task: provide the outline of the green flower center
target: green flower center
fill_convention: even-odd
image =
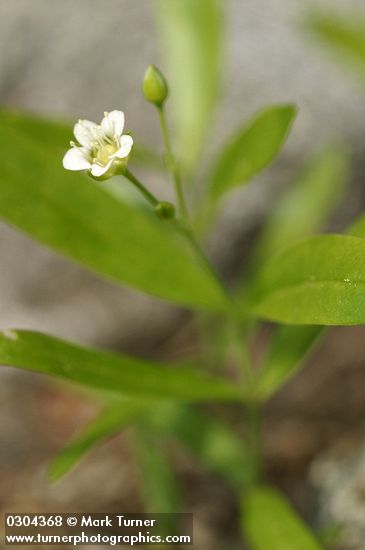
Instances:
[[[117,151],[117,149],[114,145],[108,144],[106,144],[101,147],[98,150],[95,158],[97,163],[103,165],[101,166],[105,166],[107,165],[109,161],[111,156]]]

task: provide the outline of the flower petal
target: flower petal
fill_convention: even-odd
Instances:
[[[127,135],[123,135],[120,139],[120,146],[119,150],[115,153],[113,154],[112,158],[119,158],[121,159],[127,157],[130,153],[133,146],[133,139],[131,136]]]
[[[120,137],[123,133],[125,118],[124,112],[116,110],[106,113],[101,123],[101,128],[104,134],[109,137],[112,138]]]
[[[102,138],[102,132],[100,127],[95,123],[91,121],[85,120],[80,120],[74,127],[74,134],[78,142],[83,146],[90,148],[94,145],[94,143]]]
[[[100,177],[104,175],[109,169],[111,166],[113,162],[113,159],[112,159],[104,166],[94,163],[91,168],[91,174],[95,177]]]
[[[74,147],[68,150],[63,159],[63,165],[65,169],[70,170],[76,171],[81,170],[86,170],[91,168],[91,164],[89,160],[89,153],[87,148],[81,147]]]

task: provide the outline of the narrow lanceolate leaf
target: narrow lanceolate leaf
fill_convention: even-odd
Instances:
[[[120,399],[107,406],[97,418],[89,423],[79,434],[63,448],[53,460],[49,469],[49,476],[52,481],[56,481],[69,472],[94,446],[119,432],[129,425],[133,423],[148,410],[152,406],[144,401],[125,399]]]
[[[322,550],[322,547],[304,523],[297,515],[285,498],[274,490],[268,487],[257,487],[245,493],[243,497],[242,522],[243,532],[249,543],[252,550]]]
[[[361,77],[363,82],[365,82],[365,21],[364,14],[360,14],[349,16],[332,15],[327,13],[315,13],[308,17],[305,26],[311,33],[315,37],[335,56],[336,60],[341,62],[345,65],[346,69],[351,69],[355,71],[357,77]]]
[[[145,512],[164,513],[178,513],[181,509],[182,496],[179,489],[179,482],[176,476],[167,452],[159,437],[150,431],[138,426],[134,434],[134,438],[141,477],[141,496]],[[166,535],[176,528],[176,522],[174,518],[166,518],[160,527]]]
[[[335,235],[324,235],[311,238],[283,252],[273,259],[264,269],[257,285],[252,307],[253,314],[262,318],[290,324],[347,325],[365,324],[365,240],[356,237]]]
[[[215,167],[211,178],[210,191],[212,198],[216,199],[233,188],[247,183],[273,161],[283,147],[297,112],[295,105],[277,105],[265,109],[235,134],[221,154]]]
[[[316,326],[280,326],[276,328],[264,360],[263,366],[258,378],[256,390],[258,397],[263,400],[267,399],[272,395],[286,382],[298,372],[321,335],[323,328]]]
[[[68,172],[62,168],[62,155],[55,151],[54,144],[40,143],[33,136],[31,127],[18,132],[3,121],[0,125],[0,146],[3,158],[0,180],[0,217],[52,248],[75,260],[99,274],[118,282],[184,305],[200,308],[213,309],[221,308],[224,301],[222,294],[215,280],[190,250],[183,238],[177,235],[172,228],[158,220],[152,211],[150,216],[128,204],[121,202],[90,179],[74,172]]]
[[[167,366],[125,355],[81,347],[40,333],[25,331],[6,331],[0,334],[0,364],[17,367],[54,376],[101,390],[106,390],[129,397],[140,396],[153,399],[170,398],[190,401],[199,400],[211,401],[218,400],[228,401],[240,399],[240,389],[224,379],[207,376],[194,369],[178,366]]]
[[[181,443],[194,458],[203,466],[209,470],[221,476],[235,487],[242,487],[251,481],[253,472],[249,454],[241,438],[236,434],[232,428],[219,420],[191,407],[185,405],[173,403],[167,403],[156,407],[147,420],[154,429],[171,437]]]
[[[309,162],[298,180],[286,190],[282,198],[274,209],[265,226],[257,246],[257,250],[253,259],[254,267],[258,268],[263,262],[296,242],[320,231],[324,227],[343,195],[349,172],[349,162],[346,153],[339,147],[331,147],[324,150]]]
[[[215,109],[221,84],[221,74],[223,22],[224,21],[220,0],[157,0],[155,4],[163,41],[164,49],[167,56],[167,75],[171,90],[171,100],[174,104],[177,139],[177,148],[184,164],[190,167],[196,160],[210,127],[210,123]]]

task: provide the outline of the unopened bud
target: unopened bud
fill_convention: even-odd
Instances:
[[[165,101],[168,96],[169,91],[167,83],[165,78],[161,72],[154,65],[150,65],[147,69],[144,77],[143,86],[143,93],[146,100],[154,104],[159,107],[161,107]]]
[[[173,219],[175,216],[176,211],[174,205],[171,203],[165,201],[161,201],[163,202],[160,202],[156,205],[155,210],[160,219],[167,220]]]

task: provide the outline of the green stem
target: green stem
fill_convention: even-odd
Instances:
[[[133,174],[127,169],[123,175],[141,192],[150,204],[154,207],[156,207],[159,203],[160,202]]]
[[[255,387],[256,379],[248,348],[247,334],[242,326],[242,324],[233,320],[232,327],[232,336],[239,364],[241,368],[241,376],[243,391],[243,400],[246,411],[247,433],[248,451],[250,458],[252,483],[260,482],[261,474],[261,404],[255,399]]]
[[[251,362],[248,346],[241,322],[234,318],[231,323],[231,336],[234,347],[237,354],[239,363],[241,368],[241,375],[242,383],[245,388],[245,395],[249,400],[252,395],[255,381],[255,377]]]
[[[169,130],[163,106],[159,106],[158,109],[159,118],[166,154],[168,168],[171,173],[175,189],[176,196],[179,212],[181,217],[186,220],[189,218],[188,210],[183,190],[180,172],[172,148]]]
[[[246,405],[247,420],[248,428],[248,436],[249,450],[251,458],[252,478],[252,482],[255,483],[259,482],[262,476],[262,460],[261,437],[261,413],[260,404],[253,400],[249,400]]]
[[[232,323],[232,331],[233,339],[238,358],[243,376],[244,390],[243,400],[246,406],[248,426],[248,440],[252,463],[252,475],[254,483],[260,479],[261,471],[260,413],[260,404],[255,401],[254,390],[255,378],[246,344],[245,345],[241,321],[236,312],[236,307],[233,298],[221,280],[214,267],[205,254],[195,236],[185,217],[182,221],[174,218],[168,222],[181,234],[186,238],[192,248],[208,271],[211,273],[227,299],[228,310],[230,314],[229,322]],[[144,196],[151,205],[155,208],[160,202],[129,170],[126,169],[125,176]],[[179,209],[184,210],[184,206],[185,202],[181,193],[182,198],[182,202]],[[177,189],[181,189],[180,183],[177,183]],[[179,176],[176,181],[180,182]]]
[[[208,258],[206,256],[196,239],[191,229],[187,224],[176,219],[172,219],[170,222],[180,234],[182,234],[187,240],[206,268],[213,276],[222,290],[230,305],[233,304],[232,299],[216,272]],[[127,169],[124,174],[124,175],[144,196],[151,205],[155,208],[160,202],[142,183],[138,178]]]
[[[191,228],[183,222],[175,220],[175,225],[177,229],[187,240],[191,247],[199,258],[204,267],[205,267],[215,280],[217,284],[220,288],[222,292],[226,299],[227,304],[228,312],[233,319],[236,315],[236,309],[235,304],[233,298],[216,271],[214,267],[210,261],[201,247],[194,234]]]

